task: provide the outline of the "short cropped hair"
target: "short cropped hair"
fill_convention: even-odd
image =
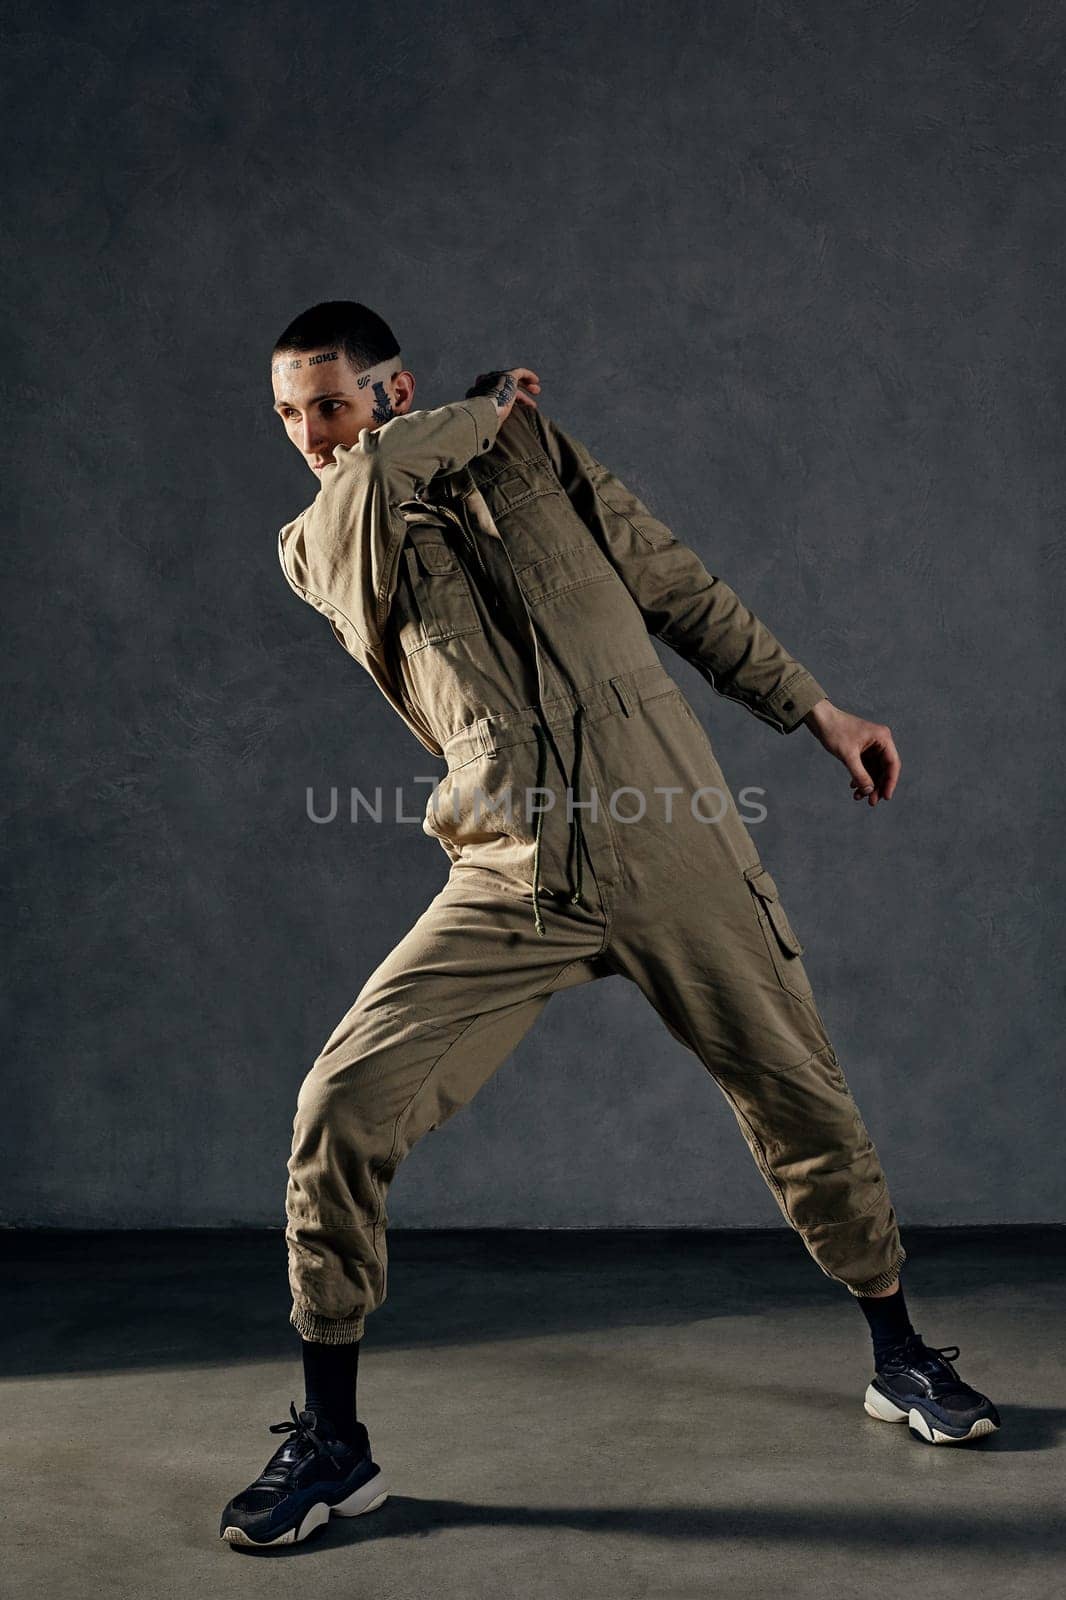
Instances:
[[[290,322],[275,342],[271,358],[283,352],[316,350],[328,346],[342,350],[353,370],[359,373],[400,353],[400,347],[388,324],[372,310],[361,303],[348,301],[327,301],[306,309]]]

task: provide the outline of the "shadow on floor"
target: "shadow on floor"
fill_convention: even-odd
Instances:
[[[743,1511],[695,1505],[662,1508],[633,1506],[587,1508],[486,1504],[464,1501],[391,1496],[384,1506],[360,1519],[335,1518],[302,1543],[269,1551],[233,1550],[234,1555],[271,1560],[299,1559],[346,1545],[363,1545],[380,1540],[431,1537],[446,1530],[477,1528],[571,1530],[594,1536],[705,1542],[750,1540],[763,1554],[775,1541],[790,1551],[799,1547],[811,1552],[820,1546],[864,1552],[892,1552],[919,1545],[936,1550],[939,1560],[952,1551],[970,1559],[984,1551],[1000,1560],[1012,1556],[1026,1561],[1037,1551],[1044,1559],[1066,1551],[1066,1522],[1049,1514],[997,1518],[935,1509],[923,1513],[912,1508],[856,1510],[853,1506],[823,1506],[817,1509],[759,1506]]]

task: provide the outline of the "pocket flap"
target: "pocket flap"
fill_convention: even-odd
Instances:
[[[760,863],[745,869],[744,875],[754,893],[762,900],[774,930],[782,946],[793,955],[803,954],[804,948],[792,928],[780,899],[776,883],[767,869]]]
[[[539,497],[562,493],[562,486],[548,459],[539,452],[519,461],[511,461],[493,475],[479,473],[476,478],[482,494],[494,519],[499,518]]]
[[[454,554],[442,540],[422,538],[416,541],[411,541],[416,552],[419,563],[424,570],[431,574],[442,574],[453,573],[459,570],[459,564]]]

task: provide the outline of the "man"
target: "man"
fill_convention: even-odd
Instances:
[[[359,303],[331,302],[308,309],[280,335],[271,358],[275,411],[320,485],[312,505],[279,532],[279,558],[289,586],[322,615],[424,746],[448,764],[422,824],[450,857],[448,881],[364,986],[321,1050],[298,1092],[286,1202],[292,1325],[301,1337],[306,1404],[273,1429],[290,1433],[258,1478],[224,1509],[220,1533],[233,1544],[268,1546],[302,1539],[333,1512],[352,1516],[382,1503],[386,1490],[354,1402],[363,1321],[386,1298],[386,1192],[400,1162],[419,1138],[457,1112],[504,1061],[555,992],[616,972],[629,977],[716,1080],[780,1209],[821,1269],[856,1297],[872,1331],[875,1367],[864,1409],[933,1443],[973,1440],[1000,1425],[995,1406],[961,1380],[949,1361],[959,1350],[928,1348],[909,1321],[898,1276],[905,1257],[883,1170],[822,1022],[778,888],[739,816],[704,730],[655,651],[652,635],[673,647],[721,693],[786,735],[803,723],[848,770],[853,796],[874,806],[893,795],[901,765],[889,729],[842,710],[737,597],[576,439],[538,408],[539,377],[523,367],[481,376],[460,403],[414,411],[415,381],[387,324]]]

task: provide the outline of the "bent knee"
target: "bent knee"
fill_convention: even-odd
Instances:
[[[313,1130],[350,1130],[353,1135],[361,1128],[375,1128],[395,1118],[397,1110],[388,1078],[383,1076],[372,1057],[360,1057],[341,1066],[321,1058],[314,1063],[301,1082],[296,1099],[294,1126],[305,1138]]]

